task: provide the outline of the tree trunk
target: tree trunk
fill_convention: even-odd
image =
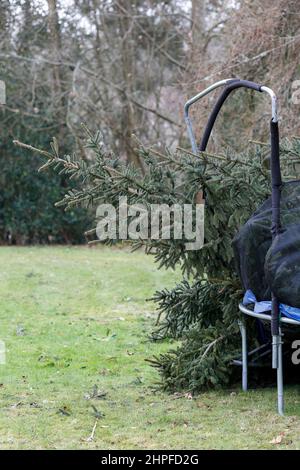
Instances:
[[[59,139],[62,140],[66,126],[66,112],[67,108],[66,91],[66,79],[64,76],[62,68],[59,64],[62,57],[62,51],[61,34],[56,0],[47,0],[48,6],[48,21],[49,35],[50,53],[52,61],[56,63],[52,67],[52,80],[53,100],[57,116],[59,127]]]
[[[192,38],[192,52],[191,57],[193,61],[196,60],[197,53],[199,53],[199,46],[203,41],[205,33],[205,28],[206,4],[206,0],[192,0],[191,20],[192,20],[191,24],[192,26],[191,30]]]
[[[120,15],[119,20],[121,42],[120,45],[121,49],[120,51],[122,68],[121,72],[124,85],[124,91],[120,96],[122,104],[122,120],[123,148],[126,154],[127,160],[137,166],[142,167],[139,157],[133,147],[132,134],[134,133],[135,123],[135,115],[132,102],[126,97],[134,92],[134,81],[136,74],[134,58],[135,52],[133,45],[134,44],[133,29],[130,18],[133,14],[132,2],[129,0],[119,0],[120,9],[118,9]],[[124,16],[124,9],[129,14]]]

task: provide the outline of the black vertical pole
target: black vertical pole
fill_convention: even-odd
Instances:
[[[273,122],[273,119],[270,124],[271,138],[271,167],[272,189],[272,222],[271,231],[273,240],[279,233],[281,228],[280,215],[280,201],[282,180],[281,175],[280,166],[279,143],[279,135],[278,122]],[[280,316],[279,307],[279,303],[276,297],[272,293],[272,313],[271,330],[273,336],[279,336],[279,322]]]

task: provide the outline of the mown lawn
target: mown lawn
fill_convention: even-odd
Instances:
[[[85,247],[46,247],[22,248],[0,247],[0,340],[5,341],[7,352],[6,365],[0,365],[0,448],[5,449],[159,449],[270,449],[300,449],[300,397],[297,388],[287,388],[287,417],[279,418],[275,411],[276,395],[273,389],[255,390],[245,394],[239,389],[205,393],[193,399],[165,394],[152,389],[158,379],[157,373],[144,360],[171,347],[170,341],[159,344],[149,342],[148,337],[156,317],[153,304],[145,301],[156,289],[174,284],[179,277],[176,273],[157,270],[151,258],[140,252],[132,254],[125,250],[104,248],[89,249]]]

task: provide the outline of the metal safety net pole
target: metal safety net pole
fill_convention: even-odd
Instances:
[[[184,107],[184,116],[193,152],[196,154],[205,150],[214,125],[220,110],[227,98],[233,90],[243,87],[257,91],[266,93],[271,97],[272,115],[270,126],[271,144],[271,168],[272,190],[272,222],[271,229],[273,241],[279,233],[281,229],[280,218],[280,207],[281,189],[282,183],[280,165],[279,142],[278,117],[277,108],[277,98],[273,90],[269,88],[250,81],[231,78],[219,81],[213,84],[187,101]],[[272,367],[277,370],[278,398],[278,409],[280,414],[283,414],[282,369],[282,346],[280,326],[280,314],[278,298],[272,293],[271,333],[272,335]],[[190,107],[196,102],[217,88],[224,86],[224,89],[220,95],[208,119],[200,145],[197,144],[189,114]]]

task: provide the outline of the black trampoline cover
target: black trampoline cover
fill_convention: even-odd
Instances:
[[[300,180],[282,184],[280,208],[281,222],[281,231],[272,242],[271,227],[272,207],[271,198],[267,199],[239,231],[233,241],[233,248],[238,272],[245,290],[251,289],[258,300],[271,300],[271,290],[281,303],[300,308]]]

